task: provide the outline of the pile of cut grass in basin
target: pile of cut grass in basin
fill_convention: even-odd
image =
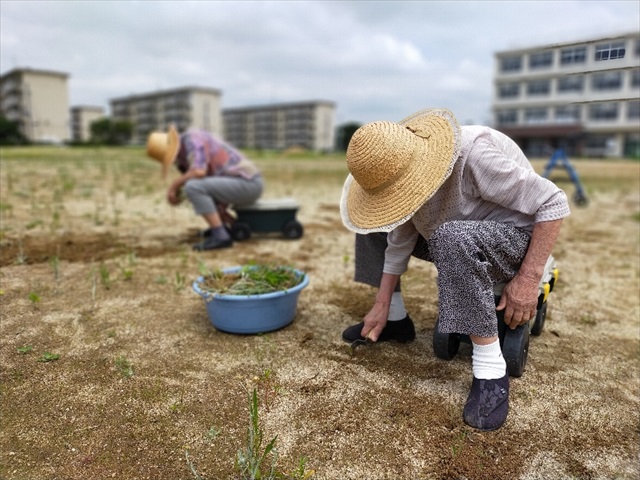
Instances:
[[[286,266],[252,265],[242,267],[237,273],[227,273],[217,270],[204,276],[201,288],[206,292],[213,294],[228,295],[257,295],[285,291],[294,287],[303,281],[304,276],[297,273],[293,268]]]

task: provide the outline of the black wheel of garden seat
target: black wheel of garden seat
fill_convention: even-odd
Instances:
[[[239,241],[248,240],[251,236],[251,229],[250,225],[244,222],[235,222],[231,227],[231,235],[235,241]]]
[[[545,321],[547,313],[547,302],[544,302],[541,306],[537,311],[535,318],[533,321],[534,322],[530,332],[532,335],[539,336],[542,332],[544,328]]]
[[[290,220],[283,226],[282,231],[285,238],[290,239],[297,239],[303,236],[303,227],[298,221],[294,220]]]
[[[506,328],[502,348],[503,355],[507,365],[507,372],[512,377],[519,377],[523,374],[527,360],[528,354],[530,333],[528,324],[524,324],[519,326],[515,329]]]

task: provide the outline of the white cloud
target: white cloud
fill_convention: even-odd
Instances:
[[[494,52],[518,46],[576,40],[596,35],[639,30],[638,0],[597,2],[588,0],[482,1],[210,1],[45,1],[1,0],[0,5],[0,73],[19,66],[70,72],[70,95],[72,103],[108,105],[108,99],[162,88],[195,85],[221,89],[223,106],[231,106],[310,99],[325,99],[337,102],[339,120],[400,119],[414,111],[431,106],[449,107],[464,121],[484,122],[489,119]]]

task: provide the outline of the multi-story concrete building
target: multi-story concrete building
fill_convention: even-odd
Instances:
[[[71,122],[72,140],[75,142],[88,142],[91,138],[91,123],[105,117],[105,112],[103,107],[95,106],[76,106],[71,108]]]
[[[255,149],[270,149],[281,150],[293,147],[297,147],[315,151],[333,151],[335,141],[335,103],[327,101],[310,101],[304,102],[287,103],[223,109],[224,138],[238,148]]]
[[[619,157],[626,156],[640,156],[640,33],[636,32],[611,37],[497,52],[495,58],[493,115],[495,127],[512,137],[531,156],[547,155],[550,148],[564,147],[570,155]]]
[[[190,128],[196,128],[216,133],[222,134],[222,123],[220,103],[221,92],[217,89],[197,87],[185,87],[180,88],[110,99],[111,112],[113,120],[128,120],[134,124],[133,142],[142,144],[146,142],[148,135],[151,131],[165,131],[170,124],[175,124],[179,131],[184,131]]]
[[[19,68],[10,71],[0,76],[0,113],[7,119],[18,123],[21,133],[32,142],[41,143],[62,143],[70,139],[68,80],[68,74],[59,72],[32,69],[28,68]]]

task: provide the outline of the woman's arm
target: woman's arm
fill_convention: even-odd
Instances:
[[[504,320],[507,325],[513,329],[531,319],[536,313],[539,290],[539,284],[543,274],[546,262],[552,251],[560,230],[562,219],[557,220],[535,223],[528,249],[517,275],[504,287],[499,304],[495,310],[505,310]]]
[[[168,189],[167,194],[167,199],[168,203],[172,205],[176,205],[180,203],[179,193],[184,184],[189,180],[193,178],[203,178],[206,174],[206,170],[202,169],[191,169],[186,172],[172,182]]]
[[[392,295],[400,276],[387,273],[383,273],[374,305],[368,314],[364,317],[364,326],[361,332],[361,335],[370,339],[371,341],[376,342],[379,336],[387,323]]]

